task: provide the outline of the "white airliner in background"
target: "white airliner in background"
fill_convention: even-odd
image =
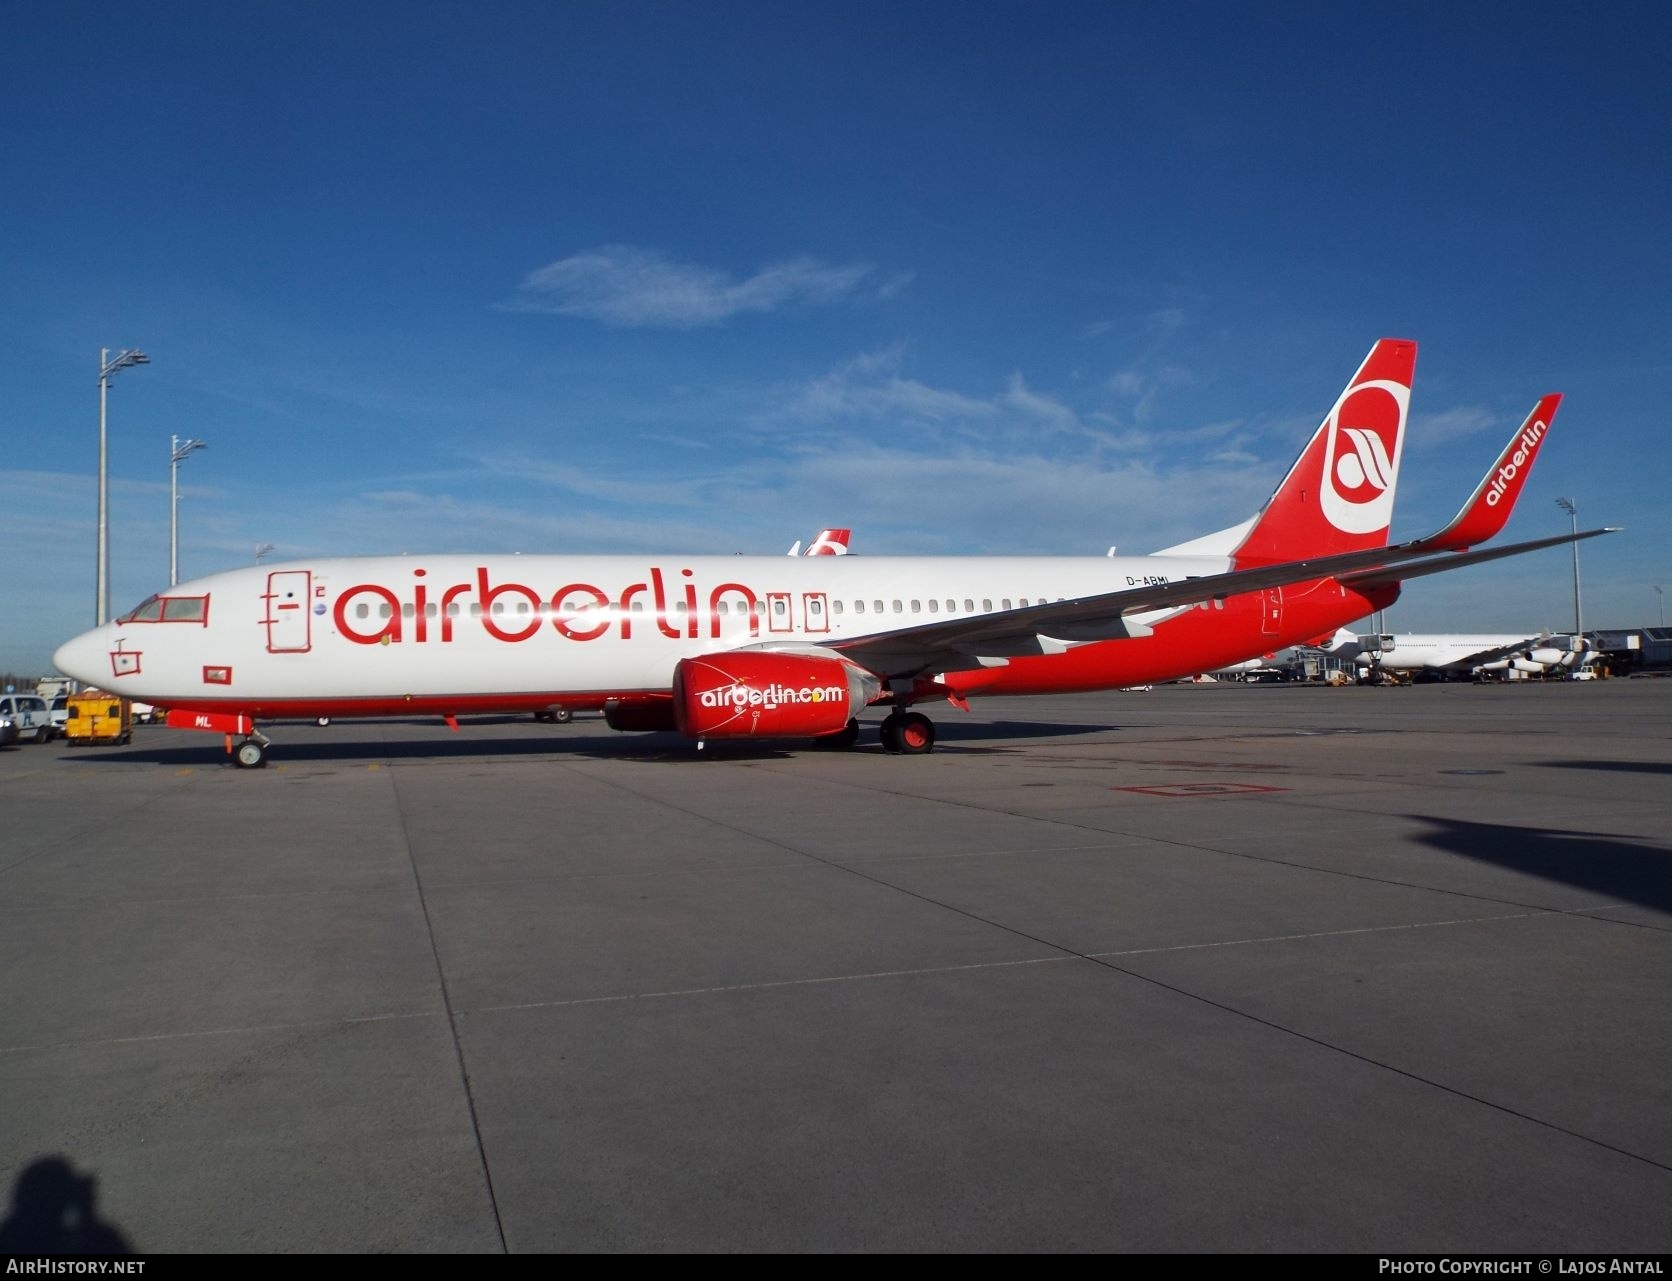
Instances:
[[[54,659],[65,674],[169,709],[168,724],[225,734],[239,766],[264,764],[268,743],[256,720],[435,713],[451,723],[462,713],[599,709],[616,730],[675,730],[695,740],[795,736],[838,747],[856,742],[863,707],[887,705],[879,733],[885,750],[912,755],[932,749],[936,729],[916,704],[997,694],[1056,693],[1137,686],[1214,669],[1331,633],[1394,602],[1405,580],[1608,532],[1601,529],[1480,550],[1504,525],[1547,433],[1560,396],[1542,398],[1455,519],[1428,539],[1387,545],[1417,346],[1411,341],[1378,341],[1262,511],[1240,524],[1147,556],[1024,557],[455,555],[330,558],[232,570],[181,584],[62,646]]]
[[[1544,676],[1582,671],[1596,656],[1584,637],[1561,634],[1516,635],[1512,634],[1393,634],[1377,636],[1354,636],[1351,632],[1338,634],[1338,643],[1324,648],[1343,657],[1352,656],[1357,668],[1408,675],[1423,672],[1462,676],[1519,674]]]
[[[827,528],[820,531],[803,553],[799,541],[792,545],[787,555],[792,556],[803,555],[810,556],[833,555],[848,555],[851,530],[846,528]]]

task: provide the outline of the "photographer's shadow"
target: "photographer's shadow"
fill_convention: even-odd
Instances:
[[[98,1218],[95,1204],[97,1179],[91,1175],[79,1175],[64,1158],[55,1156],[36,1159],[20,1173],[13,1187],[10,1211],[0,1226],[0,1255],[58,1254],[69,1255],[126,1255],[132,1252],[121,1231]]]

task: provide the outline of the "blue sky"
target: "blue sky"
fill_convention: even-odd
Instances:
[[[1589,626],[1654,622],[1654,584],[1671,580],[1667,398],[1672,372],[1672,10],[1662,5],[1020,4],[57,4],[8,9],[0,73],[0,670],[46,670],[54,645],[93,622],[98,349],[142,347],[154,363],[116,378],[110,402],[113,605],[120,610],[167,582],[169,434],[208,440],[182,467],[182,577],[248,563],[261,542],[278,558],[413,551],[780,551],[824,525],[853,525],[859,553],[1147,551],[1233,522],[1257,509],[1376,337],[1422,344],[1394,536],[1418,536],[1448,518],[1540,392],[1569,397],[1507,538],[1533,538],[1567,528],[1554,497],[1575,496],[1584,524],[1629,527],[1582,550]],[[1571,625],[1570,560],[1564,548],[1413,584],[1388,621],[1401,630],[1533,630]]]

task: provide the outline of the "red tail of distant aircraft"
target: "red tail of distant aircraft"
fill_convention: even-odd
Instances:
[[[1322,635],[1394,602],[1404,580],[1606,533],[1599,530],[1471,551],[1502,528],[1548,432],[1558,397],[1544,398],[1455,520],[1426,540],[1388,546],[1416,349],[1412,341],[1379,341],[1264,508],[1245,523],[1145,557],[671,557],[447,556],[326,559],[234,570],[180,585],[61,647],[55,661],[66,674],[170,709],[169,724],[227,734],[240,766],[264,764],[268,742],[254,722],[271,718],[360,716],[600,709],[617,730],[675,730],[695,739],[801,737],[834,747],[855,743],[864,707],[887,706],[880,739],[888,751],[913,755],[933,748],[935,726],[916,706],[992,694],[1056,693],[1136,686],[1212,670]]]

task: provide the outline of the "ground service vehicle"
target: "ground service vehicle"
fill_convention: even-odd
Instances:
[[[90,689],[69,697],[65,732],[66,740],[73,745],[127,744],[132,738],[132,713],[130,700],[101,690]]]

